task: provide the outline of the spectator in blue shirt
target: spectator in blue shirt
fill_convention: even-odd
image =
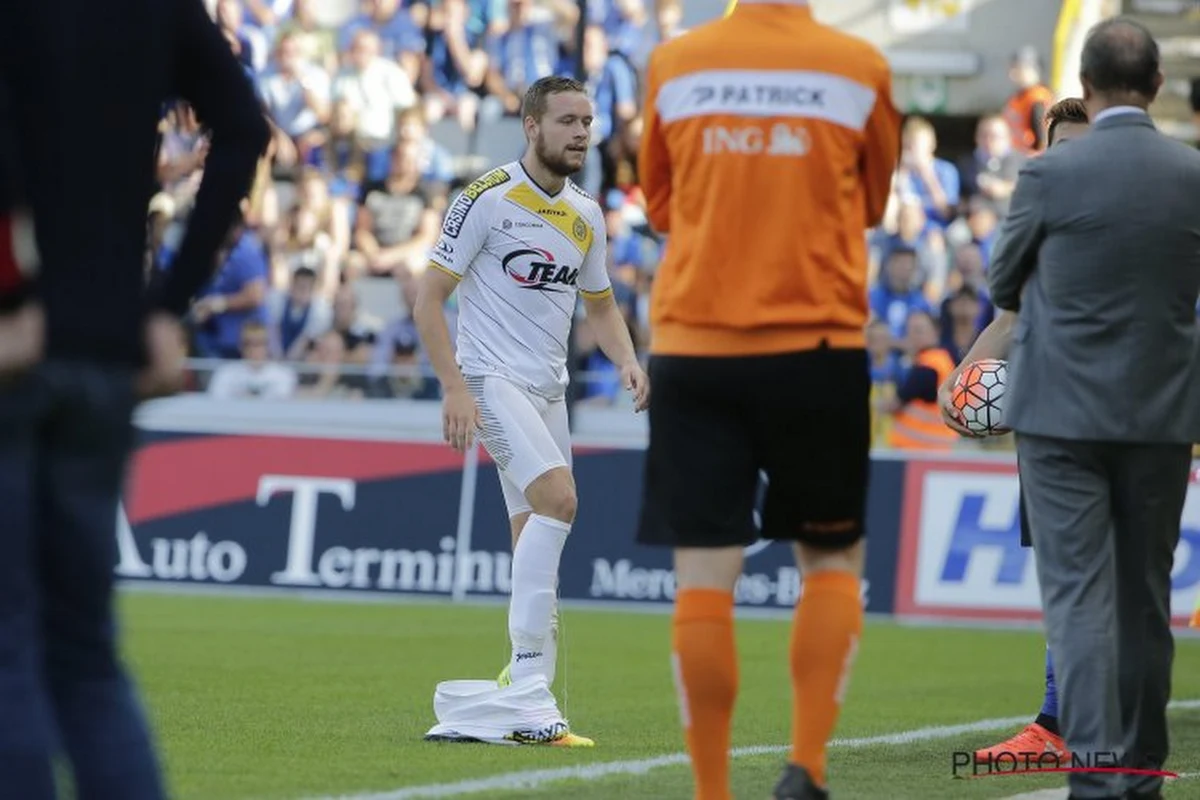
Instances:
[[[378,35],[380,44],[379,55],[387,59],[397,61],[405,70],[414,86],[421,75],[421,65],[426,48],[425,36],[415,23],[408,11],[400,8],[399,0],[366,0],[364,13],[353,18],[342,27],[339,38],[338,48],[343,54],[352,48],[355,34],[362,29],[372,30]]]
[[[979,293],[970,286],[962,286],[948,296],[941,306],[941,345],[952,357],[956,364],[960,363],[974,343],[980,331],[983,306]]]
[[[998,234],[999,227],[997,214],[992,204],[982,197],[975,197],[968,203],[966,223],[971,234],[971,240],[980,250],[985,267],[990,263],[992,249]]]
[[[530,0],[510,0],[508,8],[509,28],[504,33],[490,37],[488,43],[487,89],[490,94],[498,99],[507,115],[519,114],[525,90],[537,80],[554,74],[559,65],[556,33],[551,19],[540,12]]]
[[[260,29],[246,24],[244,9],[241,0],[218,0],[216,7],[216,22],[223,33],[230,42],[232,50],[242,63],[251,79],[265,68],[269,57],[269,48],[266,38]]]
[[[276,162],[285,168],[294,166],[297,162],[314,165],[321,163],[322,156],[319,148],[325,137],[324,128],[329,121],[331,100],[331,78],[324,70],[304,59],[299,38],[296,34],[283,34],[277,46],[274,68],[258,80],[259,94],[274,124]]]
[[[870,360],[869,371],[873,385],[898,384],[902,378],[901,359],[890,324],[885,320],[874,317],[868,325],[866,333],[867,349]]]
[[[981,305],[979,325],[980,331],[994,319],[995,310],[990,300],[986,277],[986,267],[981,249],[975,243],[965,243],[954,250],[950,283],[953,288],[964,287],[971,289],[977,296]]]
[[[604,27],[611,51],[623,55],[632,60],[636,59],[646,51],[645,42],[652,38],[653,33],[646,10],[644,0],[616,0],[609,7],[609,11],[604,22]]]
[[[466,27],[468,36],[475,40],[486,41],[488,37],[502,33],[508,28],[509,24],[507,0],[467,0],[469,13]]]
[[[870,291],[869,304],[872,314],[887,322],[896,340],[903,339],[906,334],[907,321],[912,311],[933,312],[921,290],[913,285],[917,269],[917,252],[911,248],[900,246],[892,249],[885,259],[880,280]]]
[[[348,101],[342,100],[334,103],[326,141],[320,149],[322,160],[321,166],[329,176],[329,189],[332,196],[340,198],[358,198],[362,183],[367,171],[366,152],[357,135],[357,112]],[[390,155],[385,152],[384,165],[390,167]]]
[[[453,116],[465,130],[473,129],[477,119],[479,100],[476,90],[483,86],[488,66],[488,56],[483,47],[486,36],[470,32],[470,9],[465,0],[443,0],[438,17],[440,27],[430,39],[428,58],[425,62],[421,82],[427,116],[432,121],[437,121],[446,116]]]
[[[610,50],[607,36],[602,28],[589,25],[584,34],[584,67],[588,75],[589,92],[593,98],[596,115],[593,131],[593,140],[598,151],[600,172],[599,193],[604,196],[617,185],[617,167],[623,158],[632,161],[636,158],[637,142],[633,135],[634,123],[638,115],[639,88],[637,75],[628,57]]]
[[[920,198],[927,217],[934,226],[944,230],[953,220],[955,212],[960,200],[960,176],[958,170],[951,162],[935,157],[937,142],[933,126],[924,118],[914,117],[905,124],[902,135],[902,150],[897,187],[901,194],[910,194]]]
[[[587,9],[587,25],[604,27],[607,21],[614,12],[614,0],[588,0]]]
[[[877,249],[879,261],[883,262],[891,251],[897,247],[912,249],[917,253],[917,271],[913,284],[934,288],[934,294],[939,294],[937,290],[946,283],[947,259],[944,251],[945,241],[932,234],[922,205],[919,199],[910,196],[899,198],[894,233],[890,233],[884,228],[878,228],[872,235],[872,245]]]
[[[238,358],[240,353],[242,325],[251,321],[265,325],[267,321],[266,298],[268,279],[268,260],[262,243],[254,233],[244,227],[231,234],[232,246],[214,278],[202,292],[192,309],[192,320],[195,326],[195,338],[197,353],[204,358]]]
[[[631,287],[636,281],[636,277],[645,267],[641,237],[636,234],[626,220],[624,215],[627,199],[621,191],[613,189],[606,195],[604,204],[608,243],[609,268],[615,280],[620,280]]]
[[[453,157],[448,149],[430,136],[423,112],[419,107],[401,113],[399,124],[399,143],[410,143],[414,145],[420,167],[422,180],[426,185],[436,208],[443,209],[448,196],[450,186],[454,183],[456,176]]]
[[[245,0],[246,25],[261,32],[267,42],[274,41],[281,25],[291,17],[294,5],[294,0]]]

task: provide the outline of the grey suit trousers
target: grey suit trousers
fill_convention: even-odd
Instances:
[[[1078,441],[1017,434],[1017,446],[1032,532],[1048,642],[1053,655],[1061,707],[1060,726],[1069,749],[1087,766],[1115,758],[1125,767],[1162,769],[1169,751],[1166,708],[1170,695],[1174,643],[1170,625],[1170,578],[1191,467],[1190,444],[1134,444]],[[1162,778],[1073,772],[1069,782],[1073,798],[1121,797],[1124,792],[1150,793],[1161,788]]]

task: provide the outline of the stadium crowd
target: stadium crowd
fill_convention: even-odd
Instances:
[[[611,277],[637,343],[648,343],[648,297],[662,245],[646,226],[636,179],[642,68],[653,45],[681,33],[681,0],[592,0],[581,36],[575,0],[365,0],[339,25],[322,24],[336,0],[214,0],[213,16],[256,86],[274,127],[273,141],[218,273],[190,314],[194,357],[218,361],[196,386],[217,397],[437,397],[410,314],[426,253],[436,239],[443,211],[455,190],[489,164],[472,157],[505,120],[516,121],[524,87],[547,74],[583,75],[597,105],[592,153],[583,184],[606,209]],[[922,352],[957,363],[992,316],[985,277],[992,245],[1023,161],[1044,145],[1039,116],[1051,100],[1034,53],[1022,50],[1012,64],[1013,96],[1006,110],[978,121],[974,151],[955,164],[941,157],[934,127],[921,117],[908,118],[903,130],[902,155],[885,224],[869,235],[871,266],[869,346],[876,392],[876,443],[949,450],[957,438],[940,426],[927,425],[931,438],[898,440],[890,431],[897,418],[916,425],[934,408],[930,388],[908,378]],[[162,187],[150,204],[147,269],[169,269],[181,221],[195,194],[208,147],[193,111],[180,103],[164,113],[158,175]],[[601,405],[623,402],[615,370],[590,339],[588,326],[576,326],[577,403]],[[382,316],[362,306],[382,291],[387,297]],[[519,128],[503,161],[520,155]]]

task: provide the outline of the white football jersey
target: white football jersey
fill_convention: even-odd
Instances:
[[[535,393],[554,400],[564,395],[568,380],[567,365],[568,343],[578,295],[601,297],[612,291],[606,265],[606,229],[602,211],[593,199],[568,180],[555,196],[544,192],[517,161],[492,170],[467,186],[448,208],[439,238],[430,255],[431,266],[452,274],[461,281],[458,287],[457,358],[464,375],[500,375]]]

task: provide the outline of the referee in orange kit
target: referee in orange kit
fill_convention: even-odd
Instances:
[[[899,118],[891,99],[891,74],[884,56],[870,44],[817,23],[803,0],[741,1],[730,15],[659,46],[651,56],[639,170],[652,226],[670,239],[653,289],[650,375],[655,386],[639,542],[674,548],[677,591],[673,627],[672,660],[698,800],[728,800],[730,726],[738,685],[732,594],[743,564],[743,548],[758,538],[753,519],[760,470],[768,477],[761,536],[793,543],[804,581],[792,631],[793,737],[791,757],[773,795],[781,800],[826,798],[826,753],[862,628],[861,581],[870,438],[869,381],[864,329],[868,318],[866,229],[881,222],[899,152]]]

